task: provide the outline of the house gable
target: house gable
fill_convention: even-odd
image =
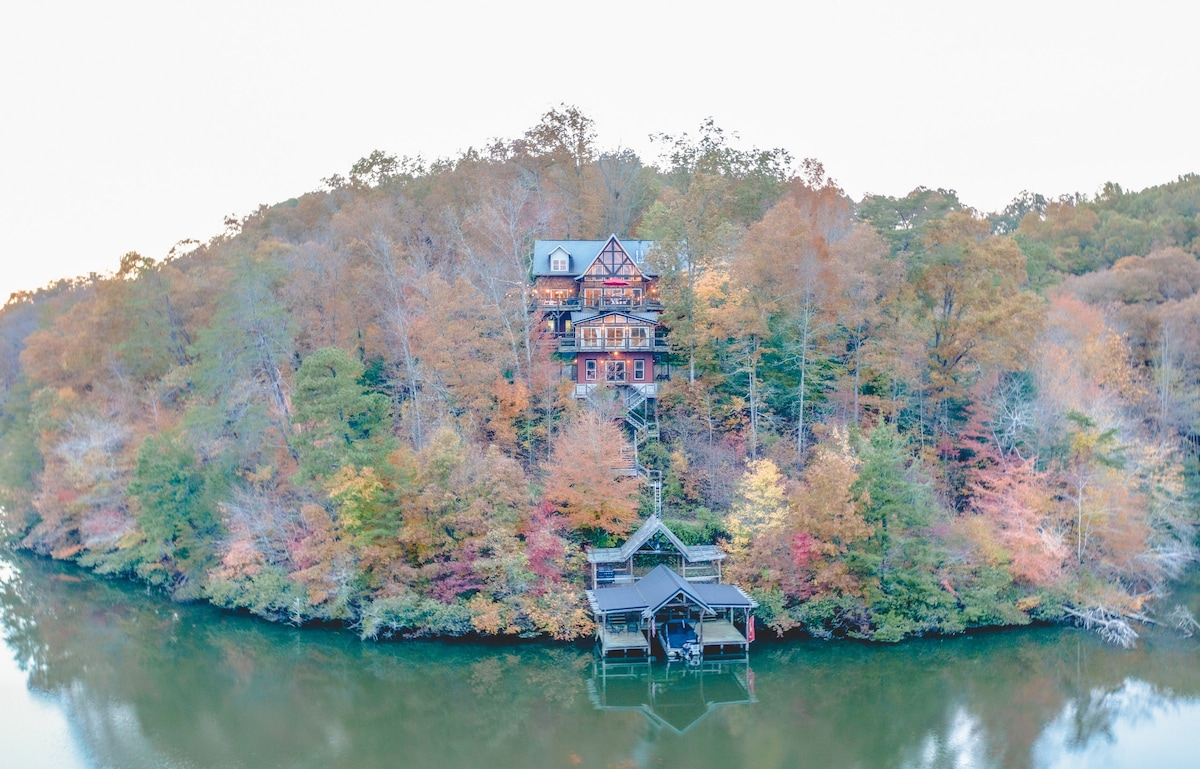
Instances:
[[[619,281],[640,281],[644,279],[642,271],[624,249],[615,235],[610,237],[593,260],[582,272],[579,279],[590,282]]]

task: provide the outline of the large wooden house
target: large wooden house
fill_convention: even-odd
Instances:
[[[654,243],[646,241],[620,241],[615,235],[603,241],[536,241],[533,259],[533,300],[528,311],[541,314],[574,383],[574,396],[598,405],[610,394],[616,396],[623,420],[634,430],[628,466],[614,467],[614,471],[646,477],[654,496],[654,513],[622,547],[590,549],[591,587],[587,595],[597,630],[597,643],[602,658],[636,656],[647,660],[658,648],[667,659],[687,659],[694,663],[711,654],[745,653],[753,639],[753,600],[736,586],[720,583],[723,552],[714,545],[687,546],[661,521],[662,479],[659,471],[643,467],[637,459],[638,443],[657,435],[657,388],[668,348],[659,335],[660,302],[657,276],[645,264]]]
[[[657,381],[665,376],[663,365],[668,348],[659,333],[659,319],[662,309],[658,292],[658,277],[649,270],[645,260],[654,243],[642,240],[621,242],[615,235],[606,240],[536,241],[533,259],[533,300],[529,311],[541,313],[547,330],[555,338],[557,350],[569,363],[576,399],[597,399],[603,389],[611,388],[624,408],[627,419],[636,431],[652,432],[656,426],[654,406],[658,391]]]

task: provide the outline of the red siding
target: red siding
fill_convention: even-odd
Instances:
[[[622,352],[619,356],[605,352],[579,352],[576,357],[576,364],[575,381],[580,384],[592,382],[601,383],[605,381],[604,367],[604,361],[611,360],[620,360],[626,362],[626,383],[635,384],[649,383],[654,381],[654,369],[653,354],[649,352]],[[586,360],[596,360],[596,380],[586,380]],[[645,371],[643,379],[634,379],[635,359],[644,361]]]

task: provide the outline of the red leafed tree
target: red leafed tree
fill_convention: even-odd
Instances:
[[[1052,475],[1037,469],[1033,460],[1013,456],[1002,459],[994,456],[969,473],[973,509],[981,515],[987,524],[985,529],[1002,549],[1015,581],[1041,587],[1053,584],[1061,577],[1070,549],[1062,522],[1062,510],[1055,498],[1055,484]]]
[[[1070,550],[1067,540],[1068,529],[1058,497],[1059,489],[1054,473],[1037,469],[1037,458],[1021,456],[1014,451],[1005,452],[995,431],[990,427],[993,422],[991,410],[977,402],[971,409],[971,417],[959,445],[969,457],[965,475],[966,492],[970,508],[980,516],[973,529],[977,543],[986,559],[1007,565],[1015,581],[1040,587],[1054,584],[1061,578]],[[972,393],[978,398],[981,388]]]

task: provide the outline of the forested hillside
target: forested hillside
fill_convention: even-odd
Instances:
[[[346,623],[366,637],[436,633],[576,637],[590,630],[583,599],[583,547],[614,544],[651,509],[637,478],[613,477],[609,455],[628,436],[617,423],[576,400],[530,303],[530,260],[536,238],[636,237],[653,241],[672,363],[661,391],[661,438],[640,446],[641,461],[665,473],[665,518],[690,542],[721,540],[732,555],[726,574],[760,601],[760,621],[776,629],[880,639],[1087,614],[1094,619],[1143,614],[1195,557],[1200,408],[1200,176],[1133,193],[1110,184],[1097,198],[1025,195],[990,217],[965,207],[951,190],[918,189],[906,197],[850,200],[817,162],[739,144],[709,121],[694,135],[657,137],[661,160],[601,149],[587,117],[566,106],[548,113],[524,136],[435,162],[374,152],[315,191],[228,222],[227,232],[157,259],[128,253],[116,274],[63,282],[10,300],[0,312],[0,500],[6,532],[30,550],[153,583],[180,600],[204,599],[281,621]]]

